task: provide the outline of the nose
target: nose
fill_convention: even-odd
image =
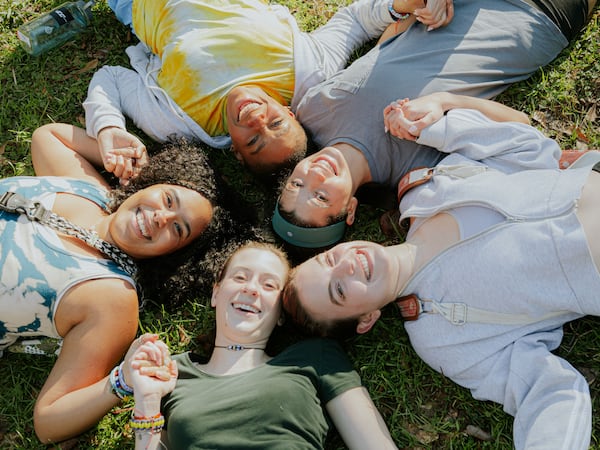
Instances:
[[[333,270],[336,275],[340,277],[346,275],[353,275],[355,271],[355,263],[354,259],[350,257],[346,254],[338,260]]]
[[[258,295],[258,289],[256,280],[252,279],[249,279],[243,288],[243,293],[250,295],[253,297],[257,297]]]
[[[322,171],[317,168],[312,168],[308,170],[307,176],[308,180],[307,181],[312,184],[311,188],[319,187],[316,185],[318,185],[324,182],[327,178],[326,174]]]
[[[155,222],[160,229],[172,221],[176,217],[176,213],[174,211],[164,210],[156,210],[154,216],[154,217]]]
[[[265,113],[260,110],[256,110],[258,111],[254,111],[249,115],[248,120],[248,126],[252,128],[261,128],[265,126],[266,122],[266,117]]]

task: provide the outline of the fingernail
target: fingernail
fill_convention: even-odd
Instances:
[[[385,133],[388,133],[389,130],[387,126],[384,127]]]
[[[408,133],[414,134],[418,131],[417,127],[415,125],[411,125],[408,130],[410,132]]]

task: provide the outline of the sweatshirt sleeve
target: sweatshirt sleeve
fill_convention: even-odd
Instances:
[[[83,104],[86,118],[86,131],[89,136],[96,138],[99,131],[108,126],[115,126],[126,129],[125,117],[129,117],[135,125],[155,141],[163,142],[173,136],[199,139],[214,148],[228,148],[231,142],[229,136],[210,137],[199,124],[195,122],[158,86],[153,78],[154,73],[160,68],[160,60],[148,54],[139,44],[127,50],[134,70],[119,66],[104,66],[95,73],[88,88],[88,95]]]
[[[316,30],[309,33],[302,32],[292,15],[286,10],[287,17],[294,34],[294,62],[296,78],[294,96],[292,102],[292,110],[295,111],[302,98],[308,89],[329,78],[346,66],[354,51],[371,40],[379,37],[388,26],[394,22],[388,10],[388,0],[359,0],[346,7],[340,9],[323,25]]]
[[[561,149],[555,141],[546,137],[536,129],[528,125],[514,122],[497,122],[490,119],[478,111],[465,109],[452,109],[444,117],[421,132],[418,143],[433,147],[445,153],[455,153],[471,160],[479,161],[495,169],[510,173],[522,170],[537,169],[558,168],[558,163],[561,153]]]

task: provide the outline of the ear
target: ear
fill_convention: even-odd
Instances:
[[[219,285],[220,284],[216,283],[213,285],[213,289],[211,299],[211,307],[215,308],[216,306],[216,299],[219,289]]]
[[[356,332],[359,334],[363,334],[369,331],[374,325],[381,315],[381,310],[378,309],[369,313],[360,316],[358,326],[357,324]]]
[[[346,224],[350,226],[351,225],[352,225],[355,219],[356,210],[358,205],[358,201],[356,197],[352,197],[349,202],[347,208],[347,212],[348,212],[346,220]]]
[[[285,314],[282,312],[277,322],[278,327],[279,326],[283,326],[285,323],[286,317],[285,319]]]
[[[236,159],[243,164],[244,164],[244,160],[242,154],[238,151],[232,146],[231,149],[231,151]]]
[[[295,114],[292,111],[290,106],[287,107],[288,113],[292,118],[295,118]]]

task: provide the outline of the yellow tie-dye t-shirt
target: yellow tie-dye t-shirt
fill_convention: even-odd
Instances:
[[[290,25],[283,19],[269,11],[270,6],[258,0],[134,0],[133,5],[133,27],[139,39],[161,58],[162,68],[158,76],[158,84],[175,102],[211,136],[227,134],[225,115],[226,97],[231,89],[240,85],[257,85],[282,104],[290,104],[294,89],[293,37]]]

